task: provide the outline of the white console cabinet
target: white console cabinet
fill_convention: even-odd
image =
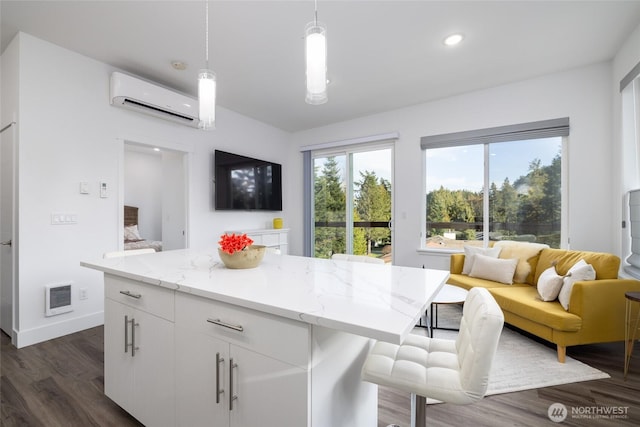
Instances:
[[[253,240],[255,245],[263,245],[269,248],[278,249],[283,254],[288,254],[288,237],[289,229],[283,228],[281,229],[264,229],[242,230],[232,230],[224,232],[231,235],[232,233],[239,234],[245,234]]]
[[[104,348],[105,394],[128,412],[134,415],[143,424],[149,426],[175,426],[174,323],[174,291],[113,276],[105,276],[105,324],[104,328],[105,344]]]
[[[176,395],[177,426],[199,426],[208,425],[237,427],[254,426],[306,426],[308,415],[309,370],[307,365],[310,334],[309,325],[190,295],[177,294],[176,299]]]

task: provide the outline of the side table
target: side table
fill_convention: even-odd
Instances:
[[[625,312],[626,316],[625,327],[625,351],[624,374],[624,379],[626,380],[629,365],[632,354],[633,348],[636,338],[636,334],[640,320],[640,316],[638,312],[640,307],[640,292],[626,292],[625,295],[626,301]],[[634,315],[634,310],[635,312],[635,318]]]
[[[458,329],[438,327],[438,304],[461,304],[465,302],[468,292],[466,289],[453,285],[445,284],[435,297],[431,304],[430,315],[430,329],[429,327],[430,337],[433,337],[433,329],[452,330],[458,330]],[[435,313],[435,322],[434,319],[434,311]]]

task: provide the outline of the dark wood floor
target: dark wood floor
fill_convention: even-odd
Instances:
[[[103,327],[98,327],[18,350],[10,344],[9,337],[1,333],[0,381],[1,415],[0,424],[7,427],[18,426],[68,427],[73,426],[141,426],[138,422],[103,395]],[[527,426],[550,425],[577,426],[640,426],[640,353],[632,362],[632,368],[627,380],[623,380],[622,371],[624,347],[622,343],[572,347],[568,355],[611,374],[611,379],[599,380],[487,397],[473,405],[461,406],[446,404],[430,405],[427,410],[428,426]],[[381,387],[379,394],[379,427],[394,423],[404,427],[409,425],[409,395]],[[560,424],[551,423],[547,415],[548,406],[557,402],[571,408],[601,408],[626,407],[626,419],[577,419],[570,416]]]

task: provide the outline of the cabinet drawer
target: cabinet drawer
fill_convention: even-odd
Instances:
[[[247,236],[253,240],[254,244],[258,245],[262,245],[264,244],[263,242],[262,235],[254,235],[248,234]]]
[[[120,277],[105,274],[105,297],[110,299],[160,317],[170,321],[174,321],[174,310],[175,292],[169,289],[163,288],[157,286],[144,284],[140,282]]]
[[[278,234],[266,234],[262,236],[262,244],[266,246],[278,246],[280,243],[280,235]]]
[[[310,333],[308,324],[217,301],[182,293],[176,293],[176,326],[197,331],[276,359],[291,364],[307,369],[310,351]],[[217,321],[228,325],[227,327],[210,322]],[[232,329],[237,326],[240,330]]]

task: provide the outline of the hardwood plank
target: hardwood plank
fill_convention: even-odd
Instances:
[[[8,336],[1,334],[0,359],[0,374],[1,426],[45,426],[141,426],[141,424],[104,395],[103,360],[103,327],[98,327],[18,350],[12,346]],[[569,356],[609,373],[611,378],[486,397],[473,405],[459,406],[448,404],[430,405],[427,409],[427,418],[429,426],[516,426],[553,425],[547,415],[549,405],[558,402],[570,407],[628,407],[627,417],[623,419],[589,419],[567,418],[560,426],[640,426],[640,353],[633,358],[626,382],[622,373],[624,349],[623,343],[604,344],[570,347]],[[379,386],[378,426],[383,427],[395,423],[404,427],[410,423],[410,399],[408,394]]]
[[[103,328],[99,327],[20,349],[13,347],[8,336],[2,334],[0,362],[0,396],[2,400],[2,414],[1,425],[6,426],[103,426],[141,426],[141,424],[104,395],[103,362]]]
[[[474,404],[465,406],[446,404],[429,405],[427,409],[427,421],[429,426],[500,426],[504,425],[515,426],[553,425],[547,415],[548,407],[554,403],[563,403],[570,412],[572,407],[581,408],[592,408],[623,407],[627,408],[626,418],[609,419],[597,418],[572,418],[571,415],[560,424],[564,426],[640,426],[640,361],[640,357],[633,361],[627,380],[623,379],[623,364],[624,346],[622,342],[569,347],[569,356],[611,374],[611,378],[570,384],[498,395],[488,396]],[[409,425],[408,417],[396,417],[397,413],[409,413],[410,409],[409,397],[380,388],[379,395],[379,427],[383,427],[393,423],[404,427]]]
[[[46,427],[38,419],[34,417],[28,404],[10,380],[10,379],[3,375],[0,378],[1,423],[0,424],[4,426],[21,426]]]

